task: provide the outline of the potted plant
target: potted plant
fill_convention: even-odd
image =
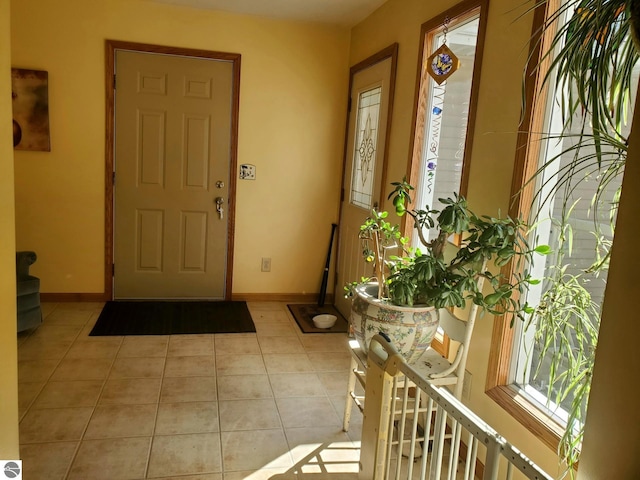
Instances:
[[[522,262],[535,252],[546,254],[549,248],[544,245],[531,250],[526,239],[527,225],[521,221],[509,218],[480,217],[470,210],[464,197],[456,195],[452,198],[439,200],[446,206],[440,211],[428,208],[415,210],[407,209],[413,187],[404,180],[392,184],[395,188],[388,197],[393,200],[397,216],[409,215],[412,219],[422,246],[410,248],[408,238],[402,236],[399,225],[387,221],[388,213],[374,210],[361,227],[359,235],[366,261],[373,264],[374,276],[345,286],[348,295],[354,296],[351,315],[351,323],[360,346],[366,351],[371,337],[381,331],[390,337],[396,347],[409,363],[416,361],[431,342],[438,328],[438,308],[464,308],[469,301],[481,310],[500,315],[510,313],[520,318],[533,311],[528,305],[520,305],[519,298],[528,285],[538,283],[528,275],[524,262],[509,279],[499,271],[495,273],[486,267],[491,264],[501,267],[512,261]],[[449,241],[456,238],[460,244],[458,249]],[[486,294],[483,290],[484,282],[490,286]]]

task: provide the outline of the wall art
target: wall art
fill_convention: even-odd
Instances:
[[[48,72],[44,71],[12,68],[13,141],[15,150],[50,151],[49,111],[48,92]]]

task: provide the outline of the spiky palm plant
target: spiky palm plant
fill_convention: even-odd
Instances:
[[[536,321],[539,358],[551,358],[548,398],[568,404],[569,420],[558,450],[573,476],[582,438],[582,427],[593,367],[600,310],[583,287],[584,276],[606,274],[611,243],[602,232],[598,218],[609,218],[609,228],[614,231],[621,181],[627,156],[628,142],[625,126],[628,121],[637,80],[632,72],[639,59],[640,0],[538,0],[533,8],[548,8],[546,20],[535,37],[543,41],[545,34],[551,36],[548,47],[536,61],[550,65],[543,77],[543,85],[553,87],[560,94],[556,97],[563,113],[562,131],[546,135],[546,140],[564,140],[569,144],[543,164],[528,182],[536,182],[536,201],[543,205],[554,198],[562,202],[559,230],[561,252],[550,267],[541,304],[532,318]],[[595,194],[591,200],[594,236],[598,239],[592,267],[577,275],[567,275],[564,251],[571,251],[572,233],[569,221],[574,203],[572,198],[577,188],[588,179],[596,182]],[[562,157],[563,162],[553,179],[543,180],[546,171],[555,167]],[[559,359],[565,359],[566,366],[559,368]]]

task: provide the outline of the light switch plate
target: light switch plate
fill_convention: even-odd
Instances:
[[[256,178],[256,169],[255,165],[247,164],[243,164],[241,165],[240,166],[240,179],[247,180],[255,180]]]

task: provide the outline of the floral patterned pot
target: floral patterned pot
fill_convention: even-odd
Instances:
[[[378,284],[359,284],[355,290],[355,295],[352,305],[350,322],[360,346],[366,354],[371,339],[376,333],[383,332],[388,335],[392,343],[409,364],[414,363],[429,346],[437,331],[439,323],[439,317],[438,310],[433,307],[421,306],[407,307],[393,305],[377,298]]]

